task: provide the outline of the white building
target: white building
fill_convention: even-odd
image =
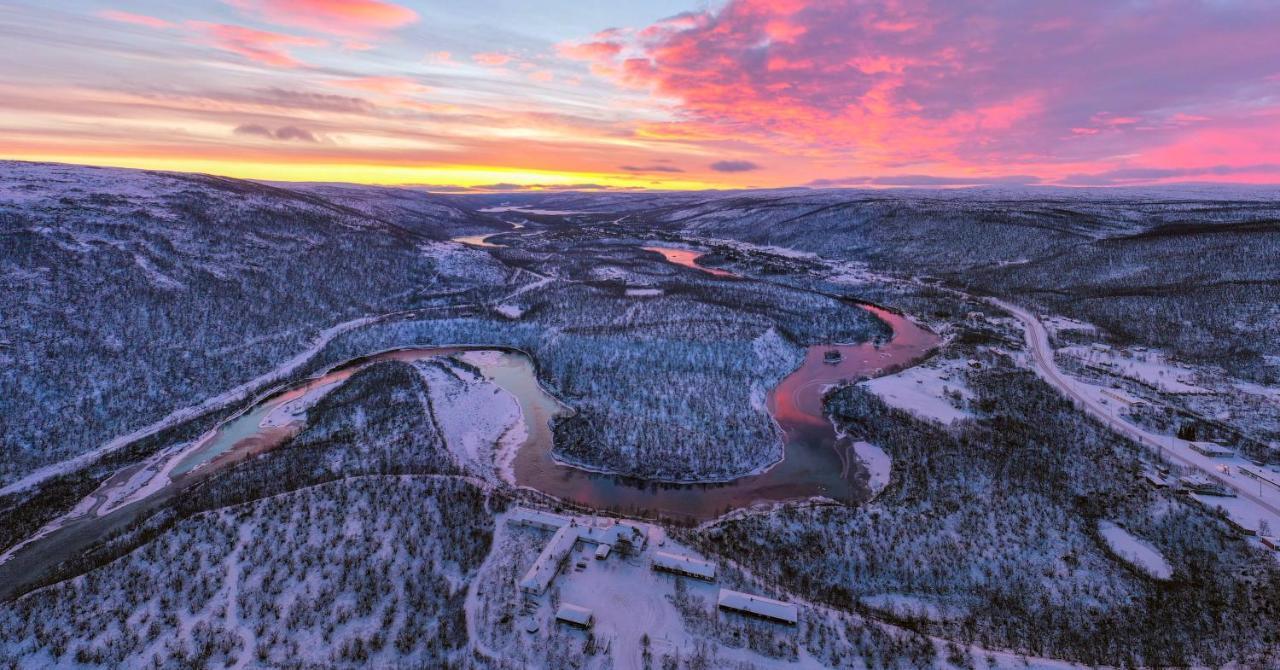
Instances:
[[[1203,455],[1211,457],[1229,457],[1234,455],[1234,451],[1227,447],[1213,442],[1199,441],[1192,441],[1187,444],[1191,449]]]
[[[780,623],[791,625],[796,625],[798,621],[798,609],[795,605],[759,596],[721,588],[719,593],[718,606],[722,609],[749,615]]]
[[[578,539],[578,529],[571,524],[558,529],[533,564],[520,581],[519,586],[522,591],[536,595],[544,592],[558,573],[560,569],[573,550]]]
[[[517,525],[555,531],[571,523],[571,519],[564,516],[542,511],[520,507],[513,511],[509,519],[510,523]]]
[[[590,628],[595,620],[592,611],[587,608],[567,603],[562,603],[556,613],[556,620],[580,628]]]
[[[578,541],[597,545],[596,558],[604,560],[619,544],[626,543],[639,550],[645,547],[648,537],[644,526],[634,523],[607,518],[569,517],[521,507],[514,510],[509,517],[509,523],[518,526],[555,531],[551,539],[532,565],[519,582],[520,590],[537,596],[546,590],[573,551]]]
[[[653,570],[663,571],[714,582],[716,574],[716,565],[706,561],[662,551],[654,552],[651,566]]]

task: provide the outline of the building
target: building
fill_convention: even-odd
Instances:
[[[795,605],[763,597],[722,588],[719,593],[718,604],[720,609],[731,611],[789,625],[796,625],[798,621],[798,609]]]
[[[1113,400],[1122,405],[1130,407],[1139,407],[1146,406],[1148,403],[1144,400],[1133,395],[1121,389],[1108,388],[1101,391],[1101,395]]]
[[[551,539],[530,568],[519,581],[520,590],[538,596],[545,591],[567,561],[579,541],[596,545],[595,557],[603,560],[613,550],[621,544],[640,549],[646,546],[648,535],[645,527],[639,524],[607,518],[569,517],[521,507],[512,512],[507,521],[513,525],[555,531]]]
[[[1148,472],[1144,473],[1144,477],[1154,488],[1161,489],[1168,488],[1169,484],[1164,478],[1157,473],[1152,472]]]
[[[554,531],[569,525],[572,520],[567,517],[547,512],[520,507],[511,514],[509,521],[515,525]]]
[[[663,571],[704,580],[711,582],[715,581],[716,569],[715,564],[705,561],[662,551],[654,552],[651,566],[654,571]]]
[[[1235,455],[1233,450],[1213,442],[1197,441],[1192,441],[1187,444],[1192,450],[1203,455],[1211,457],[1229,457]]]
[[[1280,538],[1269,536],[1261,536],[1261,542],[1268,547],[1275,550],[1280,550]]]
[[[1268,487],[1280,492],[1280,473],[1267,470],[1261,468],[1242,465],[1238,467],[1240,473],[1258,482],[1263,487]]]
[[[588,629],[592,627],[594,620],[593,614],[591,610],[587,608],[567,603],[562,603],[556,613],[555,618],[559,622],[583,629]]]
[[[606,544],[616,547],[621,543],[625,543],[637,550],[643,549],[647,545],[647,531],[636,523],[611,519],[598,519],[592,521],[592,525],[580,525],[580,540],[593,544]]]
[[[1236,497],[1236,492],[1198,473],[1184,476],[1178,479],[1178,488],[1179,492],[1224,497]]]
[[[538,595],[544,592],[553,580],[572,552],[577,542],[579,530],[577,526],[572,524],[559,528],[519,583],[520,589],[527,593]]]

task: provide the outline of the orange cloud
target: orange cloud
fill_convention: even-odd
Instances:
[[[225,0],[230,4],[241,10],[276,24],[309,29],[337,35],[368,35],[395,29],[417,21],[419,15],[412,9],[379,0]]]

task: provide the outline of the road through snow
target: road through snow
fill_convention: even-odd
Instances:
[[[988,302],[1010,313],[1023,324],[1027,342],[1035,368],[1045,380],[1072,399],[1078,406],[1116,431],[1186,466],[1194,468],[1213,480],[1234,491],[1241,498],[1246,499],[1280,519],[1280,505],[1250,492],[1244,483],[1225,476],[1162,444],[1167,437],[1146,431],[1137,426],[1114,417],[1107,407],[1081,390],[1078,382],[1068,376],[1057,366],[1047,330],[1041,321],[1029,311],[999,299],[991,298]]]

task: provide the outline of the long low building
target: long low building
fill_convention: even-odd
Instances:
[[[579,538],[578,529],[570,524],[557,530],[548,543],[519,583],[520,590],[536,595],[544,592],[558,573],[561,567],[573,550]]]
[[[1234,450],[1219,444],[1213,442],[1201,441],[1192,441],[1187,444],[1192,450],[1203,455],[1211,457],[1229,457],[1234,455]]]
[[[713,563],[667,552],[658,551],[654,553],[651,565],[654,570],[663,571],[709,581],[715,581],[716,567]]]
[[[524,526],[554,531],[569,525],[572,521],[569,517],[523,507],[519,507],[510,515],[510,523],[520,526]]]
[[[558,609],[555,616],[557,621],[577,627],[586,629],[591,627],[594,621],[592,610],[577,605],[566,603],[562,603]]]
[[[780,623],[791,625],[796,625],[798,621],[798,609],[796,605],[764,597],[721,588],[719,593],[718,606],[722,609],[749,615]]]

